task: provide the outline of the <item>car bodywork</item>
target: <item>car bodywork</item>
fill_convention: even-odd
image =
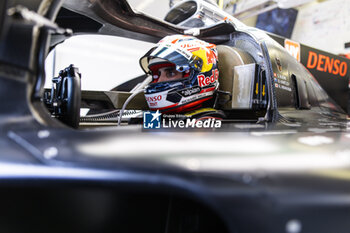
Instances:
[[[97,128],[78,130],[67,127],[50,115],[43,102],[44,61],[49,48],[65,38],[70,32],[52,24],[61,7],[77,13],[75,19],[80,22],[95,19],[94,23],[82,30],[86,32],[98,31],[105,34],[126,36],[154,42],[167,34],[184,33],[188,28],[177,26],[133,12],[126,1],[99,0],[91,1],[37,1],[2,1],[1,42],[0,97],[1,101],[0,136],[0,200],[2,204],[0,227],[7,232],[116,232],[347,232],[349,228],[349,167],[350,155],[348,147],[350,139],[344,113],[317,84],[308,72],[269,37],[257,30],[245,27],[238,22],[226,22],[219,19],[218,23],[200,30],[198,37],[225,46],[238,47],[252,56],[266,71],[266,91],[269,97],[264,107],[265,111],[258,123],[230,122],[219,132],[198,131],[186,132],[145,132],[133,125],[120,127]],[[287,77],[300,92],[289,91],[275,87],[275,78]],[[26,7],[29,13],[21,8],[13,8],[19,5]],[[80,28],[72,28],[77,34]]]

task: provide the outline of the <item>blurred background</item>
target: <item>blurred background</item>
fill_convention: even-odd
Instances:
[[[312,47],[335,54],[350,54],[350,0],[276,0],[272,1],[266,0],[208,0],[246,24],[293,40]],[[139,65],[139,58],[145,54],[153,45],[148,43],[116,37],[84,35],[71,38],[56,47],[49,55],[46,62],[46,87],[50,87],[52,77],[57,76],[59,71],[71,64],[77,66],[82,74],[82,90],[109,90],[122,83],[143,73]],[[182,0],[129,0],[130,5],[136,10],[163,20],[170,7]]]

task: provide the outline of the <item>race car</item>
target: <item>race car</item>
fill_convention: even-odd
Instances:
[[[124,17],[128,17],[128,23],[121,26],[135,32],[142,31],[144,39],[157,41],[170,30],[174,33],[187,33],[217,44],[220,76],[219,81],[220,85],[217,94],[214,108],[224,112],[225,123],[234,122],[271,122],[297,126],[296,128],[303,130],[307,123],[311,127],[320,127],[318,118],[342,128],[346,127],[345,123],[347,107],[347,92],[348,63],[347,59],[334,56],[335,64],[333,75],[339,75],[337,79],[328,77],[326,81],[324,75],[317,74],[318,79],[337,102],[333,101],[307,69],[267,34],[254,28],[247,27],[226,13],[218,10],[213,10],[213,4],[205,2],[187,1],[175,5],[165,18],[170,24],[145,18],[145,15],[133,13],[131,8],[127,8],[130,16],[125,16],[124,12],[114,14],[113,20],[108,16],[112,14],[100,13],[100,17],[106,22],[101,28],[93,28],[101,32],[106,31],[110,24],[120,24]],[[140,111],[149,109],[142,90],[147,84],[146,74],[121,85],[124,89],[116,87],[109,92],[97,91],[85,91],[74,95],[82,96],[80,105],[80,97],[68,98],[68,104],[62,106],[71,110],[60,109],[58,98],[65,99],[62,94],[54,90],[46,90],[45,101],[53,115],[74,127],[108,122],[114,124],[121,121],[121,114],[118,110],[124,110]],[[68,16],[77,18],[83,16],[66,9],[75,10],[73,2],[71,7],[68,3],[63,15],[59,13],[56,20],[60,25]],[[153,23],[149,30],[144,30],[131,24],[132,20],[138,20],[147,24]],[[100,4],[95,3],[96,14],[113,7],[107,7],[107,3]],[[312,58],[314,51],[309,60],[306,56],[299,56],[314,68],[318,58]],[[90,115],[79,118],[79,106],[90,109]],[[140,115],[138,120],[134,113],[131,122],[142,122],[144,116]],[[54,35],[51,44],[52,48],[62,39],[61,35],[58,40]],[[194,95],[188,95],[182,98],[184,102],[188,100]],[[328,88],[331,82],[338,89]],[[131,99],[127,100],[130,95],[140,92]],[[74,28],[75,33],[79,33],[79,28]],[[332,117],[325,117],[325,111]],[[130,116],[124,119],[130,122]],[[180,90],[177,95],[183,96]],[[125,102],[129,103],[123,109]],[[275,40],[282,40],[275,36]],[[71,90],[80,88],[67,88]],[[303,119],[308,119],[306,124]],[[83,31],[87,27],[85,23]],[[186,9],[191,9],[189,13]]]
[[[183,4],[189,4],[193,12],[177,22],[168,15],[165,21],[134,12],[126,0],[38,0],[0,1],[0,102],[0,201],[2,205],[0,228],[5,232],[228,232],[348,232],[350,207],[349,197],[350,136],[347,126],[346,114],[320,85],[308,70],[275,41],[259,30],[247,27],[224,12],[204,2],[188,1],[174,6],[173,10],[182,9]],[[220,64],[220,91],[224,93],[218,97],[217,110],[223,111],[226,117],[220,129],[180,131],[176,128],[145,130],[139,121],[132,122],[133,117],[125,121],[122,110],[138,115],[142,110],[149,111],[141,87],[147,76],[138,77],[108,91],[81,91],[80,84],[84,76],[74,64],[65,68],[52,80],[54,87],[45,89],[45,59],[50,49],[68,38],[81,33],[95,33],[132,38],[156,43],[165,36],[175,34],[188,34],[217,45]],[[198,27],[197,10],[201,12],[203,22],[209,22],[209,26]],[[314,62],[327,58],[313,55],[310,66],[322,67]],[[338,72],[345,73],[345,65],[340,69],[343,59],[337,57]],[[88,114],[82,118],[79,111],[82,106],[89,108]],[[193,22],[194,26],[176,25]],[[107,124],[105,118],[111,119]]]

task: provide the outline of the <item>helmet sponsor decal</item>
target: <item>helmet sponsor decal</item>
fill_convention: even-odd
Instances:
[[[201,88],[197,86],[197,87],[185,89],[178,92],[182,95],[182,96],[187,97],[198,93],[201,92]]]
[[[148,102],[149,106],[150,107],[154,107],[158,106],[158,102],[162,100],[162,95],[155,95],[153,96],[146,96],[146,101]]]
[[[201,68],[201,72],[207,72],[211,70],[213,66],[213,60],[210,52],[207,51],[203,49],[201,49],[196,51],[195,51],[192,53],[193,55],[202,59],[203,63]]]
[[[158,95],[156,96],[152,96],[146,97],[146,100],[151,102],[154,101],[161,101],[162,99],[162,95]]]
[[[160,93],[149,94],[145,94],[145,97],[147,102],[150,109],[160,109],[174,105],[175,102],[172,102],[171,99],[166,98],[169,96],[169,91],[164,91]],[[181,100],[181,96],[180,95],[176,93],[180,98],[177,102]]]
[[[219,76],[219,72],[218,69],[217,69],[213,70],[213,71],[211,76],[205,76],[202,74],[197,76],[198,84],[201,87],[207,86],[216,82],[217,82]]]
[[[192,56],[192,52],[191,54],[189,51],[181,49],[181,47],[177,48],[174,46],[175,47],[175,51],[182,55],[187,59],[189,60]]]
[[[196,95],[195,95],[185,98],[182,99],[180,103],[181,105],[183,104],[190,103],[194,101],[208,97],[212,98],[212,93],[206,92],[207,93],[203,93]]]

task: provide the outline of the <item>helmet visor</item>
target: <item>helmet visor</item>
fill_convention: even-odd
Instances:
[[[148,52],[145,56],[140,59],[140,62],[141,66],[146,73],[150,73],[150,71],[149,66],[148,68],[150,58],[160,58],[166,60],[175,65],[175,69],[180,72],[184,72],[185,71],[190,70],[192,63],[192,54],[189,52],[178,49],[175,49],[163,46],[161,46],[153,49]]]

